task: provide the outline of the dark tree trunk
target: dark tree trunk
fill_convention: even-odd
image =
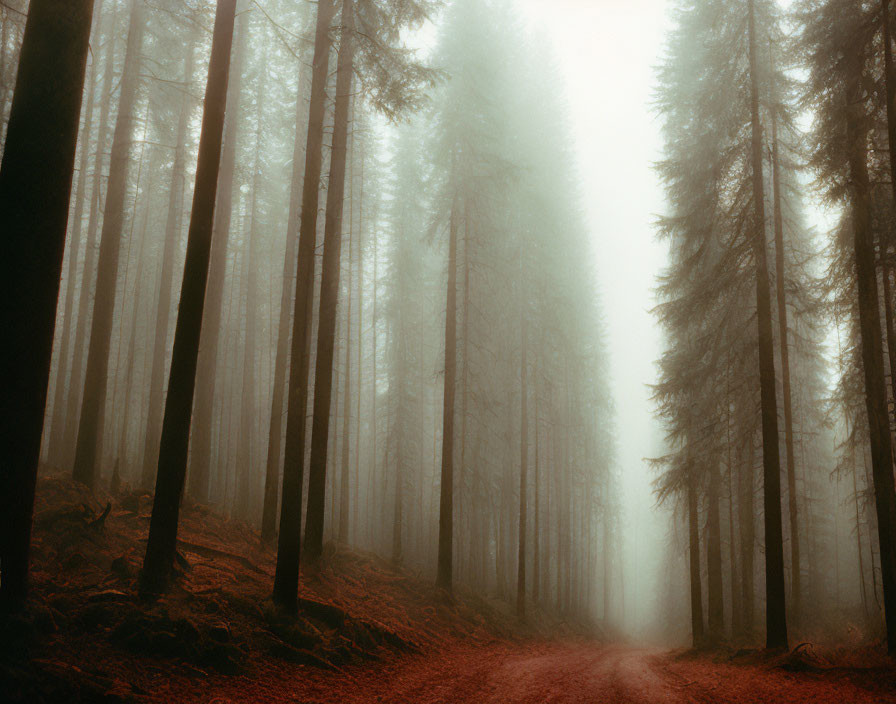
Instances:
[[[791,609],[795,618],[799,620],[801,605],[801,582],[800,537],[796,482],[792,401],[788,333],[788,322],[786,302],[784,259],[783,208],[781,191],[777,115],[772,115],[772,158],[773,178],[775,257],[778,320],[779,326],[779,340],[781,355],[787,475],[791,554]]]
[[[62,464],[66,467],[73,456],[76,442],[83,385],[83,366],[92,297],[96,281],[95,266],[97,248],[96,244],[102,199],[103,171],[107,140],[107,128],[113,82],[115,50],[115,30],[118,8],[118,4],[114,3],[111,17],[108,44],[105,60],[103,81],[101,89],[101,106],[98,124],[98,135],[95,153],[84,267],[80,294],[66,410],[66,424],[63,436]]]
[[[143,463],[141,470],[141,487],[148,489],[153,486],[158,464],[158,452],[165,393],[165,384],[172,292],[174,280],[174,257],[180,242],[183,218],[186,171],[185,165],[187,133],[192,104],[188,89],[193,77],[194,51],[194,36],[191,40],[184,62],[184,87],[181,101],[176,144],[169,195],[165,235],[155,321],[147,423]]]
[[[754,221],[753,248],[756,271],[756,286],[763,453],[764,505],[766,556],[766,644],[769,649],[787,648],[786,600],[783,561],[783,537],[780,488],[780,466],[773,336],[772,329],[771,301],[766,249],[762,131],[759,114],[759,88],[757,70],[754,1],[749,0],[749,48],[751,108]]]
[[[166,587],[176,548],[180,502],[184,486],[198,351],[207,281],[226,103],[228,78],[236,5],[236,0],[218,0],[204,105],[195,184],[183,280],[179,302],[172,358],[159,452],[159,464],[146,553],[141,578],[141,590],[145,593],[159,592]]]
[[[99,250],[95,296],[81,412],[79,422],[73,474],[74,479],[90,487],[95,487],[98,471],[98,438],[101,436],[108,375],[108,366],[119,265],[119,251],[125,228],[125,204],[135,108],[140,79],[140,56],[142,49],[144,29],[143,4],[135,1],[131,7],[124,71],[121,81],[121,92],[110,156],[110,167]]]
[[[702,592],[700,560],[698,500],[694,477],[689,477],[687,487],[688,509],[689,543],[689,565],[691,612],[692,642],[694,647],[700,647],[704,639],[704,626],[702,606]]]
[[[61,274],[93,6],[93,0],[32,0],[25,29],[0,172],[0,207],[4,220],[4,234],[0,241],[0,295],[4,341],[2,348],[4,386],[0,435],[3,469],[0,477],[0,515],[4,516],[0,543],[0,610],[20,610],[26,599],[32,514]]]
[[[890,279],[890,274],[893,268],[889,261],[890,251],[889,242],[893,237],[893,233],[887,233],[888,237],[881,236],[881,245],[880,250],[882,275],[883,279],[887,338],[887,347],[890,366],[890,380],[894,406],[893,413],[896,418],[896,330],[893,319],[893,302]],[[892,42],[890,28],[890,19],[889,0],[881,0],[881,22],[884,46],[886,95],[887,101],[886,111],[887,121],[888,145],[896,145],[896,91],[896,79],[893,75]],[[889,159],[893,203],[896,207],[896,155],[892,147],[889,151]]]
[[[453,482],[454,417],[456,374],[456,342],[457,310],[456,299],[457,277],[457,205],[455,201],[450,217],[450,227],[445,340],[444,392],[440,500],[437,571],[436,586],[450,593],[452,589],[453,538]]]
[[[847,88],[847,145],[851,179],[850,201],[853,229],[862,358],[864,373],[866,407],[869,424],[873,482],[875,495],[888,650],[896,653],[896,581],[894,577],[893,542],[893,525],[896,500],[894,489],[891,436],[886,401],[881,328],[871,217],[870,183],[867,168],[864,117],[861,113],[863,88],[860,82],[862,59],[861,54],[849,57],[852,71]]]
[[[224,134],[217,189],[218,195],[213,220],[213,232],[206,298],[195,387],[193,430],[190,448],[190,470],[188,492],[191,498],[201,503],[208,502],[212,448],[212,435],[219,340],[222,320],[224,284],[226,280],[227,252],[231,226],[233,187],[240,119],[239,110],[242,86],[242,73],[248,35],[244,17],[241,12],[241,20],[235,29],[236,45],[233,55],[226,111],[227,117]]]
[[[326,472],[333,375],[334,348],[339,286],[348,125],[353,69],[353,0],[343,0],[342,19],[342,33],[338,58],[331,165],[327,194],[324,251],[323,255],[314,392],[310,464],[304,547],[308,564],[317,565],[322,553],[325,506]]]
[[[305,418],[307,405],[311,310],[313,298],[314,264],[322,154],[322,141],[330,47],[328,36],[335,6],[331,0],[322,0],[318,4],[309,113],[295,292],[293,332],[291,343],[281,512],[280,516],[277,561],[273,593],[273,600],[284,609],[294,611],[297,606],[301,544],[303,473],[305,449]]]
[[[53,407],[53,416],[49,425],[51,429],[48,446],[50,464],[61,468],[66,460],[63,442],[65,425],[75,419],[68,418],[63,410],[66,405],[66,388],[70,393],[75,389],[69,382],[70,373],[72,326],[74,319],[74,299],[77,286],[83,215],[88,177],[88,168],[94,112],[95,87],[98,73],[94,58],[91,62],[90,79],[87,91],[87,102],[84,112],[84,126],[81,134],[78,183],[74,200],[74,211],[71,223],[71,235],[68,251],[69,262],[58,362]],[[81,295],[85,295],[87,277],[85,271],[81,281]],[[94,14],[102,17],[102,0],[98,0]]]
[[[305,110],[304,73],[306,64],[302,63],[299,75],[296,100],[296,123],[290,196],[290,206],[287,224],[286,245],[280,303],[280,308],[268,447],[267,454],[264,498],[261,533],[264,542],[272,542],[276,532],[279,497],[280,464],[284,410],[284,399],[289,361],[290,322],[293,317],[293,303],[295,288],[296,251],[298,244],[298,230],[300,218],[303,180],[302,175],[305,167],[303,129]]]

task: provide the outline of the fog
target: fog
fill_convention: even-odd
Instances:
[[[0,558],[4,589],[25,601],[35,481],[69,479],[92,495],[148,521],[134,591],[157,598],[179,580],[178,526],[208,515],[246,532],[270,562],[272,603],[294,613],[305,584],[357,555],[544,632],[650,645],[779,649],[806,639],[832,646],[896,642],[896,619],[885,620],[896,596],[896,494],[893,489],[896,345],[892,282],[896,162],[887,145],[896,135],[887,16],[859,0],[349,0],[294,3],[287,0],[80,0],[58,60],[59,85],[44,85],[53,71],[28,51],[25,16],[35,17],[31,40],[42,49],[61,13],[25,0],[3,2],[0,77],[5,201],[22,236],[7,258],[11,372],[8,451],[17,540]]]
[[[655,473],[645,459],[660,454],[663,433],[655,417],[650,387],[656,380],[655,364],[662,351],[661,335],[654,314],[656,278],[665,262],[666,245],[657,239],[655,221],[663,206],[663,192],[653,165],[661,154],[660,122],[654,108],[655,73],[671,18],[669,4],[660,0],[627,2],[568,0],[559,3],[525,0],[520,4],[532,24],[546,33],[561,69],[576,147],[576,160],[597,268],[606,326],[617,431],[616,458],[620,479],[625,559],[621,579],[625,586],[625,604],[619,604],[622,629],[634,637],[653,634],[660,607],[657,600],[662,578],[659,553],[666,549],[667,517],[657,510],[651,486]]]

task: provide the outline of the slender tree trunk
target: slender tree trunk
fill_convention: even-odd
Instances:
[[[184,83],[178,123],[177,138],[167,210],[167,217],[154,330],[152,361],[149,394],[149,402],[143,463],[141,473],[141,486],[147,489],[153,485],[158,464],[158,452],[164,401],[172,291],[174,280],[174,258],[180,242],[184,210],[184,194],[186,175],[186,143],[192,104],[188,89],[193,77],[195,35],[191,35],[190,42],[184,61]]]
[[[756,284],[763,451],[764,505],[766,572],[766,644],[769,649],[787,648],[787,636],[780,485],[780,465],[776,390],[769,277],[768,273],[766,248],[762,132],[759,114],[759,88],[757,71],[754,0],[749,0],[749,50],[751,86],[751,104],[754,223],[753,247],[756,272]]]
[[[0,172],[0,207],[4,220],[4,234],[0,241],[0,285],[4,342],[2,346],[3,391],[0,430],[3,470],[0,474],[0,515],[4,516],[0,542],[0,611],[20,610],[26,599],[33,504],[48,385],[58,297],[93,8],[93,0],[32,0],[25,29]]]
[[[752,635],[755,623],[754,608],[755,601],[754,572],[754,548],[755,544],[754,505],[754,451],[752,437],[749,442],[747,458],[739,477],[740,483],[740,491],[738,505],[738,522],[740,530],[740,539],[742,582],[743,628],[743,635],[748,638]]]
[[[865,385],[866,408],[868,417],[872,458],[872,471],[875,494],[888,650],[896,653],[896,579],[893,556],[894,538],[894,513],[895,505],[891,436],[886,403],[879,304],[871,219],[870,188],[866,157],[864,117],[861,99],[863,88],[860,81],[862,58],[858,47],[856,55],[849,57],[853,64],[851,77],[847,89],[847,146],[851,177],[850,201],[853,228],[862,357]]]
[[[279,526],[277,564],[272,598],[282,608],[294,611],[297,605],[301,546],[301,531],[304,458],[305,454],[305,417],[307,404],[311,312],[313,299],[315,247],[321,170],[323,125],[326,105],[326,88],[330,49],[328,36],[335,6],[331,0],[321,0],[318,5],[313,63],[298,251],[297,274],[295,284],[294,321],[290,355],[286,434],[281,510]]]
[[[464,271],[462,321],[461,325],[462,361],[461,398],[460,460],[457,470],[458,503],[456,511],[458,523],[461,529],[471,530],[471,522],[469,512],[464,510],[467,467],[467,433],[470,363],[469,348],[469,316],[471,296],[470,211],[465,197],[464,205],[463,267]],[[459,567],[461,574],[467,571],[463,562]],[[462,553],[461,559],[471,557]]]
[[[894,405],[892,413],[894,422],[896,424],[896,328],[894,324],[892,289],[890,279],[891,267],[888,261],[889,255],[889,249],[881,236],[880,265],[883,287],[885,322],[887,352],[890,369],[890,388]]]
[[[358,272],[357,289],[358,311],[357,376],[358,375],[356,403],[356,448],[354,469],[355,477],[355,492],[353,504],[353,528],[356,544],[358,540],[358,533],[360,529],[359,511],[360,507],[360,467],[361,445],[361,428],[362,424],[361,405],[363,386],[363,369],[362,360],[363,338],[363,311],[364,307],[363,290],[364,273],[362,239],[364,224],[363,216],[364,176],[364,146],[362,141],[360,146],[361,158],[359,193],[358,228],[357,236],[358,250]]]
[[[88,178],[87,173],[90,150],[97,76],[95,58],[91,62],[90,79],[87,91],[87,102],[84,112],[84,125],[81,135],[78,178],[68,255],[69,261],[64,309],[53,406],[53,416],[50,422],[49,455],[51,464],[62,467],[66,457],[63,444],[64,430],[67,423],[74,422],[63,410],[66,406],[66,388],[71,393],[75,390],[68,382],[70,375],[72,324],[74,320],[74,299],[77,286],[83,215]],[[102,0],[97,0],[94,15],[102,17]],[[81,295],[85,295],[87,275],[86,269],[81,280]]]
[[[344,395],[343,408],[342,447],[340,473],[340,491],[338,539],[340,543],[346,544],[348,540],[350,502],[349,497],[350,438],[351,378],[351,339],[352,317],[352,290],[353,276],[352,261],[353,239],[352,224],[350,215],[349,236],[348,273],[346,322]],[[354,206],[350,197],[349,203],[351,212]]]
[[[372,470],[370,474],[371,478],[375,478],[377,474],[378,462],[378,424],[377,420],[378,396],[377,356],[378,352],[378,299],[377,295],[378,289],[378,243],[377,238],[373,236],[373,305],[371,325],[372,329],[372,410],[371,416],[372,436]],[[373,522],[373,512],[372,507],[368,501],[368,519]],[[368,492],[368,499],[372,499],[374,485],[369,483]]]
[[[521,408],[520,431],[521,446],[520,465],[520,488],[518,556],[517,593],[517,616],[523,618],[525,614],[526,565],[525,567],[526,547],[528,444],[528,399],[527,376],[527,325],[526,312],[521,307],[521,325],[522,329],[521,338]]]
[[[453,538],[453,483],[454,412],[456,377],[456,336],[457,242],[457,205],[455,201],[451,211],[448,269],[446,318],[442,450],[437,573],[436,585],[450,593],[452,589]]]
[[[296,127],[294,144],[289,213],[287,222],[286,247],[281,295],[270,426],[266,466],[265,489],[262,523],[262,539],[266,542],[272,542],[276,532],[280,474],[280,462],[283,432],[284,399],[289,361],[290,322],[293,317],[293,302],[295,291],[296,250],[298,245],[298,231],[301,212],[303,185],[303,171],[305,167],[304,142],[302,138],[307,132],[303,130],[305,113],[304,84],[305,65],[303,61],[299,75],[296,102]]]
[[[246,310],[244,351],[242,374],[243,385],[240,406],[240,425],[237,450],[237,484],[239,489],[235,498],[235,515],[246,521],[251,521],[252,499],[252,486],[255,470],[253,459],[253,428],[256,415],[256,386],[257,382],[256,363],[258,296],[257,272],[258,268],[259,226],[260,217],[258,200],[260,175],[264,166],[261,159],[262,145],[263,104],[265,92],[265,82],[263,77],[257,81],[256,106],[256,124],[254,166],[250,212],[248,259],[242,279],[246,289],[244,298]],[[263,58],[263,65],[267,64],[266,54]]]
[[[139,72],[144,30],[143,3],[132,1],[124,71],[121,82],[121,93],[110,157],[110,169],[104,211],[97,270],[96,288],[81,412],[79,422],[73,476],[78,481],[90,487],[95,486],[98,472],[97,454],[105,401],[108,373],[108,365],[119,265],[119,251],[125,225],[125,203],[135,107],[140,79]]]
[[[707,553],[707,601],[708,605],[707,634],[711,642],[719,642],[724,634],[724,608],[722,570],[720,515],[719,505],[720,501],[720,480],[718,467],[714,463],[709,469],[709,477],[707,497],[706,547]]]
[[[883,37],[885,64],[886,105],[888,145],[896,145],[896,78],[893,74],[892,39],[890,29],[890,17],[889,0],[881,0],[881,24]],[[887,336],[887,343],[890,366],[890,377],[894,406],[893,412],[896,417],[896,331],[893,320],[893,301],[890,280],[891,266],[888,260],[890,247],[881,235],[881,252]],[[896,205],[896,148],[889,148],[889,160],[893,198],[893,204]]]
[[[793,430],[793,420],[786,298],[786,284],[784,264],[783,204],[781,192],[777,114],[772,114],[772,157],[773,179],[775,257],[777,304],[782,371],[786,456],[791,554],[791,607],[794,617],[799,621],[801,604],[800,532],[796,487],[796,475]]]
[[[69,382],[63,445],[62,463],[65,467],[74,455],[83,387],[83,365],[89,326],[88,320],[96,282],[95,265],[97,248],[96,244],[102,199],[103,171],[107,140],[107,128],[114,74],[115,42],[118,4],[114,2],[112,12],[101,93],[101,102],[88,224],[85,257],[75,334],[74,349]]]
[[[690,586],[691,610],[692,642],[694,647],[701,647],[704,637],[704,627],[702,605],[702,589],[700,569],[698,498],[694,478],[689,478],[687,487],[688,505]]]
[[[217,189],[218,195],[213,221],[212,249],[208,277],[208,287],[203,315],[203,333],[200,343],[200,354],[197,370],[190,450],[190,468],[188,492],[192,499],[201,503],[208,503],[211,466],[212,442],[218,350],[222,324],[223,294],[226,277],[227,255],[231,226],[234,177],[236,166],[239,133],[243,67],[245,60],[248,31],[243,13],[235,29],[236,45],[233,53],[228,94],[227,114]]]
[[[172,358],[160,445],[156,488],[141,581],[141,591],[152,594],[166,588],[175,553],[180,504],[184,486],[198,353],[209,264],[227,96],[227,86],[237,0],[218,0],[209,66],[187,250],[176,325]]]
[[[533,557],[532,584],[532,598],[534,603],[538,604],[540,596],[540,576],[541,564],[540,547],[541,537],[540,514],[540,457],[539,448],[540,427],[539,404],[539,377],[540,369],[539,364],[543,357],[543,335],[542,343],[537,354],[533,372],[535,376],[533,383],[534,388],[533,407],[534,439],[534,494]]]
[[[325,236],[322,270],[313,406],[313,416],[306,523],[304,545],[307,563],[317,565],[322,553],[325,510],[325,495],[328,443],[332,391],[334,348],[339,286],[347,143],[347,135],[353,67],[353,0],[343,0],[342,19],[343,26],[338,59],[331,166],[327,194]]]
[[[729,552],[731,615],[731,631],[733,638],[739,636],[743,629],[742,623],[743,609],[740,588],[741,576],[738,570],[737,557],[737,541],[735,533],[734,494],[735,477],[734,468],[730,460],[730,451],[729,449],[728,482],[728,497],[729,513],[728,517],[729,527]]]

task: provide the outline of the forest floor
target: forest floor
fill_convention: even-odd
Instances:
[[[755,651],[698,653],[606,644],[594,626],[589,633],[541,615],[520,627],[507,607],[460,592],[449,601],[424,578],[394,568],[376,557],[330,548],[320,573],[303,576],[300,616],[287,619],[269,604],[275,555],[247,525],[223,518],[202,507],[186,505],[182,513],[179,576],[171,593],[151,604],[136,598],[137,575],[145,546],[151,500],[147,494],[95,495],[59,475],[40,480],[35,515],[31,608],[25,617],[0,619],[0,701],[9,702],[199,702],[403,703],[672,702],[836,702],[840,704],[896,701],[896,666],[877,649],[822,653],[805,646],[787,655],[773,656]]]

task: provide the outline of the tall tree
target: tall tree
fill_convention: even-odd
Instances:
[[[78,180],[74,200],[74,210],[71,220],[71,235],[68,250],[68,267],[64,308],[58,358],[58,368],[54,391],[53,416],[49,425],[50,429],[48,446],[50,463],[61,467],[67,458],[63,453],[63,440],[65,424],[74,421],[63,412],[68,384],[71,357],[72,327],[74,320],[74,302],[80,253],[83,215],[88,178],[87,174],[94,113],[95,91],[98,72],[95,59],[91,64],[82,132],[78,162]],[[102,1],[96,4],[95,15],[102,17]]]
[[[436,585],[450,593],[452,589],[452,578],[454,523],[453,519],[454,487],[453,469],[455,395],[456,387],[457,268],[457,201],[455,198],[450,215],[446,318],[445,329],[444,387],[442,429],[442,444],[437,573]]]
[[[768,276],[765,224],[762,130],[759,113],[759,78],[757,72],[755,13],[754,0],[748,0],[748,17],[750,80],[750,95],[754,216],[753,256],[755,269],[759,351],[759,365],[763,451],[764,511],[766,552],[766,643],[768,648],[787,648],[787,637],[780,483],[780,465],[776,390],[769,274]]]
[[[232,43],[237,0],[220,0],[217,6],[204,106],[195,184],[183,280],[180,297],[159,454],[159,464],[148,540],[141,578],[141,591],[151,594],[163,590],[168,582],[176,548],[180,504],[184,486],[198,353],[212,239],[212,230],[222,146]]]
[[[520,426],[520,465],[518,557],[517,592],[517,615],[522,619],[525,614],[526,572],[526,535],[527,513],[527,482],[529,433],[528,429],[527,346],[527,322],[524,304],[521,308],[521,320],[520,405],[521,409]]]
[[[322,155],[323,126],[326,106],[326,89],[330,48],[329,31],[335,9],[332,0],[323,0],[318,3],[312,73],[299,237],[292,340],[291,344],[287,401],[287,421],[276,571],[272,598],[281,608],[294,611],[297,605],[301,543],[303,475],[305,451],[305,418],[307,403],[310,348],[310,329],[314,276],[314,263]]]
[[[95,485],[98,472],[98,440],[102,431],[108,372],[108,366],[119,265],[119,251],[125,228],[125,205],[136,102],[140,83],[140,69],[144,30],[144,9],[141,0],[132,0],[124,70],[121,81],[120,98],[111,148],[110,165],[99,251],[93,313],[73,472],[74,478],[90,487]]]
[[[212,452],[212,431],[216,381],[218,349],[222,325],[223,295],[226,273],[228,245],[230,237],[234,184],[237,156],[237,145],[240,129],[240,103],[242,88],[242,79],[248,39],[247,14],[239,13],[239,21],[235,27],[236,42],[229,79],[227,114],[219,175],[218,194],[213,222],[214,232],[208,279],[207,299],[203,312],[203,334],[201,338],[194,405],[194,416],[190,452],[189,494],[195,501],[208,502]]]
[[[33,506],[67,222],[94,0],[31,0],[24,35],[0,171],[0,205],[6,228],[0,242],[0,295],[5,343],[2,347],[3,392],[0,438],[3,466],[0,476],[0,507],[5,520],[0,536],[0,610],[21,609],[26,597]]]
[[[290,321],[293,317],[292,301],[295,294],[295,282],[294,277],[303,188],[303,172],[305,168],[304,133],[303,126],[305,122],[305,63],[302,62],[297,83],[295,118],[295,134],[293,152],[289,207],[287,222],[286,245],[280,301],[270,426],[267,452],[264,499],[261,531],[263,541],[271,542],[276,532],[279,497],[280,467],[283,433],[284,400],[289,362]]]
[[[772,118],[772,158],[773,212],[775,254],[776,291],[781,361],[782,391],[784,411],[786,460],[790,530],[791,562],[791,608],[794,615],[799,618],[801,603],[801,574],[799,516],[797,498],[793,419],[787,303],[784,248],[784,227],[780,159],[780,149],[777,112],[773,109]]]
[[[158,451],[164,401],[172,291],[174,282],[174,263],[175,253],[180,241],[183,218],[186,169],[186,153],[189,121],[193,102],[188,87],[193,77],[194,43],[195,36],[191,36],[184,60],[183,79],[175,149],[167,209],[167,214],[155,322],[145,444],[140,484],[147,489],[153,485],[158,464]]]
[[[869,172],[870,92],[866,90],[868,64],[871,56],[872,35],[878,26],[869,15],[869,7],[855,0],[807,0],[804,7],[802,41],[810,70],[806,93],[807,100],[819,114],[813,133],[812,165],[823,179],[829,198],[846,204],[845,231],[851,235],[848,275],[853,307],[857,307],[858,342],[865,412],[867,423],[876,514],[888,649],[896,653],[896,574],[894,570],[894,540],[896,536],[896,495],[894,491],[892,444],[886,397],[882,334],[872,218],[872,190]]]
[[[326,214],[315,375],[307,511],[304,544],[307,562],[312,565],[318,562],[322,553],[325,503],[326,472],[335,344],[335,334],[339,286],[348,125],[353,73],[354,31],[354,0],[343,0],[341,33],[337,73],[331,164],[327,193]]]
[[[74,455],[79,425],[78,421],[83,389],[83,362],[89,336],[91,302],[96,281],[95,270],[97,251],[96,239],[98,234],[104,180],[104,167],[108,134],[107,124],[112,101],[115,55],[116,23],[119,5],[115,2],[109,24],[109,28],[101,89],[101,99],[88,220],[85,258],[75,331],[74,350],[71,366],[67,403],[65,415],[66,421],[63,437],[62,462],[66,465]]]

